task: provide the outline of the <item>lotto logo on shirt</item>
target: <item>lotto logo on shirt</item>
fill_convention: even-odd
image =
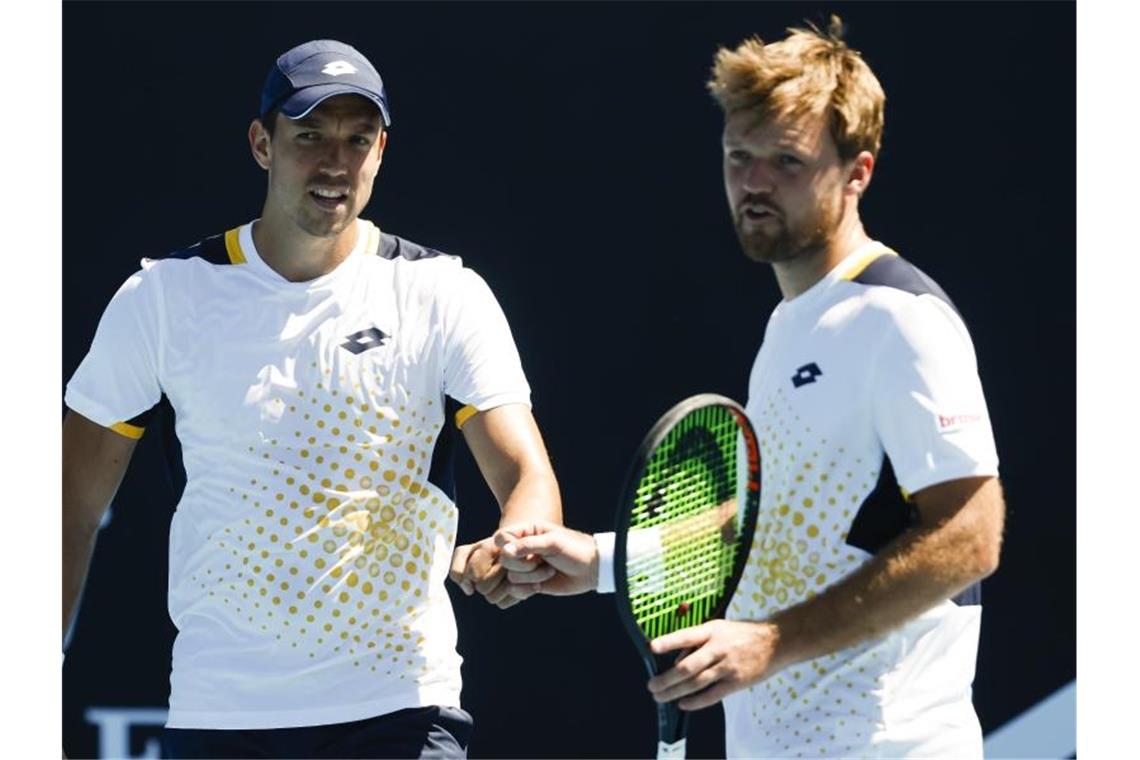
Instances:
[[[341,347],[354,354],[359,354],[370,349],[384,345],[385,340],[390,336],[376,327],[371,327],[346,336],[346,342],[342,343]]]
[[[938,423],[938,427],[941,432],[948,432],[959,429],[969,424],[981,421],[983,417],[979,414],[944,415],[940,414],[937,417]]]

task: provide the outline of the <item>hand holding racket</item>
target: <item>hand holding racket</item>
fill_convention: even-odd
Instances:
[[[731,400],[710,393],[689,398],[669,410],[652,428],[636,453],[618,511],[614,558],[614,574],[619,613],[650,674],[650,685],[667,700],[658,702],[658,758],[684,758],[687,714],[667,697],[688,687],[705,688],[704,680],[693,683],[693,675],[713,683],[715,669],[696,666],[719,662],[706,645],[681,660],[675,669],[667,650],[706,643],[723,625],[736,632],[735,624],[707,622],[722,617],[739,581],[749,554],[759,506],[760,486],[759,449],[755,435],[742,408]]]

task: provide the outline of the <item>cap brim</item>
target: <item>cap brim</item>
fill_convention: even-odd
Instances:
[[[386,106],[383,101],[370,91],[347,83],[332,83],[334,84],[316,85],[300,89],[282,103],[278,110],[289,119],[300,119],[309,113],[323,101],[336,95],[353,94],[364,97],[377,106],[385,126],[390,126],[390,117]]]

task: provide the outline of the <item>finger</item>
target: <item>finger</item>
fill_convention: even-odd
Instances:
[[[496,567],[492,572],[475,581],[475,589],[481,594],[486,596],[499,586],[505,578],[506,572],[500,567]]]
[[[474,587],[468,580],[462,577],[457,578],[452,575],[451,579],[460,589],[466,596],[471,596],[474,592]]]
[[[500,564],[505,568],[512,571],[527,572],[533,571],[542,563],[541,559],[533,555],[527,556],[514,557],[503,552],[500,556]]]
[[[454,550],[449,571],[449,575],[453,581],[458,583],[466,568],[469,556],[474,545],[463,545],[458,547]]]
[[[534,528],[533,523],[516,523],[511,525],[500,527],[492,537],[493,542],[496,547],[501,548],[507,544],[512,542],[525,535],[533,534]]]
[[[501,551],[505,556],[513,558],[526,558],[530,555],[535,555],[540,558],[550,556],[561,556],[564,550],[559,539],[559,534],[550,532],[522,537],[504,545]]]
[[[502,582],[483,594],[487,602],[491,604],[497,604],[501,601],[509,596],[509,584],[505,582],[505,577]]]
[[[663,700],[660,695],[666,694],[677,685],[686,682],[715,665],[721,658],[718,654],[714,653],[710,647],[703,647],[676,661],[674,667],[650,679],[647,686],[657,701],[668,701],[674,697],[669,697]]]
[[[720,680],[722,675],[720,668],[710,667],[699,672],[687,679],[659,692],[653,694],[653,698],[660,703],[670,702],[681,698],[697,694]]]
[[[541,587],[537,584],[516,585],[505,582],[486,596],[487,601],[503,609],[537,594]]]
[[[457,585],[465,595],[470,596],[474,593],[474,588],[471,582],[466,578],[467,560],[471,550],[472,545],[458,547],[454,552],[451,567],[449,570],[449,576],[453,583]]]
[[[739,688],[739,686],[728,679],[724,678],[705,690],[684,699],[678,702],[678,707],[683,710],[689,711],[702,709],[714,705]]]
[[[661,654],[678,649],[700,647],[711,637],[711,629],[708,623],[700,625],[670,633],[653,640],[650,644],[651,651],[655,654]]]
[[[506,609],[516,605],[525,600],[512,595],[507,595],[495,605],[500,609]]]
[[[464,574],[465,579],[472,583],[477,589],[481,582],[485,582],[497,579],[497,577],[505,572],[496,560],[496,556],[486,549],[478,548],[471,555],[467,562]]]
[[[521,601],[529,598],[535,595],[542,593],[543,588],[542,584],[537,583],[531,584],[520,584],[510,583],[505,585],[509,595]]]
[[[550,579],[557,575],[557,571],[548,565],[543,565],[531,571],[527,572],[518,572],[511,569],[507,574],[507,578],[510,583],[515,584],[532,584],[541,583]]]

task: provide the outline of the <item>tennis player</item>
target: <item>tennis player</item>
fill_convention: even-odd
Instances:
[[[883,131],[884,91],[864,59],[843,42],[838,18],[827,32],[796,28],[774,45],[754,39],[718,52],[709,88],[725,114],[722,163],[730,210],[745,256],[772,267],[783,296],[771,316],[750,377],[747,411],[760,439],[763,484],[760,516],[748,564],[725,619],[662,636],[651,644],[655,653],[681,652],[674,668],[648,681],[653,698],[693,710],[724,701],[729,757],[866,757],[981,758],[982,736],[971,698],[981,610],[978,583],[998,566],[1004,512],[995,447],[970,337],[961,316],[942,289],[903,257],[864,232],[858,202],[871,183]],[[516,596],[612,590],[613,534],[589,536],[554,525],[512,525],[496,534]]]
[[[176,627],[165,752],[170,757],[464,757],[473,719],[460,708],[460,665],[453,614],[445,588],[458,521],[449,462],[460,429],[509,523],[538,518],[561,522],[559,491],[530,408],[529,388],[504,314],[484,281],[458,259],[382,231],[358,215],[367,204],[388,141],[390,113],[382,78],[362,54],[344,43],[317,39],[287,51],[271,66],[248,137],[253,158],[269,177],[262,216],[160,260],[145,260],[109,302],[89,352],[67,385],[64,451],[63,611],[65,632],[77,606],[98,528],[141,435],[165,419],[175,475],[183,487],[170,533],[169,610]],[[489,545],[465,547],[461,563],[490,569]],[[480,575],[483,593],[494,593],[496,579]]]

